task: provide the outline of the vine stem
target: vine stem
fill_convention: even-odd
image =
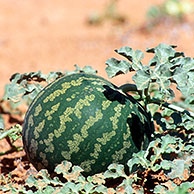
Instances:
[[[123,91],[122,92],[126,93],[131,91],[132,92],[133,91],[138,92],[139,95],[142,96],[142,91],[137,89],[137,86],[134,84],[124,84],[120,86],[119,89]]]
[[[150,103],[154,103],[159,105],[163,105],[162,106],[170,109],[174,111],[180,112],[181,113],[185,113],[189,116],[194,118],[194,113],[190,111],[184,109],[178,106],[165,102],[161,101],[157,99],[152,99],[151,98]]]
[[[180,112],[181,113],[185,113],[189,116],[193,118],[194,118],[194,113],[190,111],[184,109],[178,106],[171,104],[167,102],[162,101],[158,99],[153,98],[153,99],[150,98],[148,103],[152,103],[163,106],[164,107],[168,108],[174,111]],[[138,90],[136,85],[134,84],[123,84],[125,85],[121,85],[119,88],[121,91],[122,89],[122,92],[126,93],[132,91],[138,92],[138,93],[141,97],[142,91],[140,90]]]

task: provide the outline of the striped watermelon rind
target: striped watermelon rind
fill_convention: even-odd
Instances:
[[[117,87],[108,81],[96,75],[81,73],[77,73],[66,76],[54,81],[43,89],[32,102],[26,114],[23,126],[23,140],[24,148],[31,163],[39,170],[45,167],[50,172],[54,171],[55,166],[64,160],[68,160],[73,164],[82,167],[86,176],[105,171],[108,165],[112,163],[117,163],[126,164],[131,157],[133,153],[138,151],[144,146],[146,147],[149,141],[151,130],[150,121],[145,111],[138,102],[134,100],[131,96],[125,94],[119,91]]]

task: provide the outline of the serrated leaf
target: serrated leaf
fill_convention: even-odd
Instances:
[[[177,141],[177,140],[181,140],[182,139],[171,136],[168,134],[166,135],[161,137],[161,148],[160,152],[163,153],[170,153],[175,151],[174,147],[173,146],[169,146],[170,144],[172,145],[176,145]]]
[[[90,66],[84,66],[83,68],[79,67],[76,63],[74,66],[75,66],[76,70],[72,72],[69,73],[78,73],[78,72],[82,73],[95,74],[97,73],[97,70],[95,70]]]
[[[36,180],[35,176],[31,175],[27,178],[26,183],[29,187],[32,187],[34,183],[35,183],[37,179]]]
[[[156,185],[154,189],[154,193],[157,194],[166,194],[167,192],[167,190],[165,186],[160,185]]]
[[[173,76],[173,78],[176,82],[178,86],[177,88],[181,91],[184,96],[189,96],[193,94],[194,94],[194,71],[188,71],[184,68],[184,64],[182,67],[177,68]]]
[[[150,150],[152,148],[153,153],[155,153],[150,156],[150,163],[148,163],[148,167],[152,169],[154,171],[156,171],[163,167],[166,168],[166,161],[165,161],[159,166],[156,162],[159,158],[161,160],[163,158],[163,154],[176,153],[180,152],[180,148],[177,146],[177,141],[181,143],[181,139],[179,138],[173,137],[168,134],[164,136],[163,136],[160,138],[158,138],[154,141],[150,142],[149,146],[148,146],[147,150]],[[150,153],[148,151],[146,155]],[[181,147],[184,145],[182,144],[180,147]],[[176,150],[176,148],[179,148],[179,149]],[[164,165],[165,166],[160,166],[162,165]]]
[[[171,173],[168,173],[168,177],[169,177],[173,179],[179,177],[180,179],[184,172],[184,161],[182,160],[175,160],[174,162],[173,160],[174,167],[172,169]]]
[[[55,171],[57,174],[66,173],[69,171],[72,166],[71,162],[65,161],[62,162],[62,163],[56,166]]]
[[[40,176],[44,182],[45,183],[50,183],[51,177],[50,179],[50,175],[46,169],[43,169],[39,171],[37,175],[38,179]]]
[[[133,49],[130,47],[121,47],[120,49],[116,49],[115,52],[125,57],[126,58],[131,62],[133,61],[132,57]]]
[[[162,168],[161,165],[157,164],[156,164],[152,166],[151,165],[151,169],[154,173],[155,172],[161,169]]]
[[[38,194],[40,192],[40,193],[41,194],[45,194],[57,192],[55,191],[58,190],[53,187],[48,185],[48,186],[45,187],[44,190],[39,191],[39,192],[36,192],[36,194]]]
[[[138,70],[134,76],[132,78],[133,80],[137,86],[138,90],[142,90],[147,89],[150,83],[151,79],[150,73],[146,71],[142,70]]]
[[[62,172],[63,177],[69,181],[78,181],[78,177],[80,182],[82,178],[82,181],[85,181],[85,179],[81,174],[82,171],[83,173],[83,169],[82,168],[78,166],[73,166],[73,168],[71,162],[65,161],[62,162],[62,163],[56,166],[55,171],[57,174],[61,174]]]
[[[10,80],[12,83],[16,83],[20,84],[22,81],[26,80],[28,81],[35,80],[39,82],[44,81],[46,81],[46,77],[48,77],[40,71],[36,71],[38,72],[31,72],[22,74],[18,73],[13,74],[10,79]]]
[[[65,183],[64,187],[62,188],[65,188],[67,190],[68,188],[69,192],[70,193],[78,193],[79,189],[79,186],[81,186],[72,182],[67,181],[69,182]]]
[[[169,88],[171,84],[172,78],[174,71],[178,66],[178,65],[176,62],[179,58],[176,57],[183,57],[184,55],[183,53],[177,52],[176,52],[172,46],[164,44],[160,44],[155,48],[146,50],[149,52],[151,52],[155,53],[155,56],[150,60],[149,65],[150,66],[156,66],[150,72],[151,76],[151,80],[157,84],[160,92],[162,95],[161,99],[172,100],[175,96],[174,91],[170,88]]]
[[[49,72],[49,73],[46,77],[46,82],[49,83],[50,83],[55,80],[59,78],[64,76],[65,74],[63,72],[59,71],[55,72]]]
[[[178,177],[180,180],[184,180],[184,177],[189,177],[190,171],[190,167],[192,166],[192,162],[194,158],[194,154],[190,155],[183,156],[181,159],[176,159],[172,161],[171,167],[171,171],[166,175],[170,178],[173,179]]]
[[[13,74],[10,79],[11,83],[6,85],[5,88],[5,93],[3,97],[3,100],[11,100],[10,102],[10,104],[12,100],[15,104],[13,108],[13,103],[11,104],[13,109],[14,108],[16,107],[20,104],[25,102],[26,103],[27,102],[28,106],[41,89],[42,90],[45,85],[45,82],[43,86],[39,83],[43,81],[49,83],[60,77],[64,75],[62,72],[51,72],[47,75],[41,73],[41,71],[37,71],[39,72],[33,72],[21,74],[17,73]],[[17,104],[15,103],[16,101],[17,103]]]
[[[124,166],[120,164],[113,164],[115,163],[111,164],[108,166],[108,170],[103,173],[105,174],[103,174],[105,178],[112,178],[125,177],[126,175],[124,171]]]
[[[63,193],[68,194],[72,194],[72,192],[70,188],[68,186],[64,185],[65,186],[62,186],[58,192],[62,194]],[[56,191],[56,193],[57,193],[57,192]]]
[[[185,100],[186,105],[187,104],[194,105],[194,96],[193,95],[191,96],[187,96]]]
[[[100,174],[96,174],[92,176],[88,176],[87,179],[87,181],[92,183],[96,185],[100,185],[105,184],[105,177],[103,173],[98,173]]]
[[[111,78],[119,74],[124,74],[128,73],[128,72],[131,67],[131,64],[130,66],[129,62],[122,60],[121,61],[114,58],[111,58],[107,60],[106,63],[107,66],[105,70],[106,70],[107,73],[109,78]]]
[[[130,173],[134,171],[135,169],[136,171],[136,166],[140,166],[146,169],[150,166],[150,162],[147,158],[146,160],[146,151],[142,150],[137,153],[134,153],[132,158],[129,160],[128,160],[127,164],[129,168],[129,171]]]
[[[185,146],[184,146],[183,150],[189,152],[194,152],[194,148],[193,145],[187,145]],[[194,159],[194,156],[193,157]]]
[[[162,95],[161,98],[161,99],[165,99],[172,100],[175,96],[174,91],[170,88],[171,82],[172,73],[169,67],[169,66],[168,62],[167,64],[162,64],[156,65],[156,66],[153,70],[151,74],[151,79],[154,80],[155,84],[157,84],[159,89],[160,94]]]
[[[93,189],[93,192],[96,193],[108,193],[108,191],[107,187],[106,187],[103,185],[98,185],[97,187]]]
[[[181,122],[180,126],[185,128],[186,130],[190,130],[194,131],[194,123],[193,118],[192,118],[185,113],[185,114],[182,115],[182,124]]]
[[[7,84],[5,87],[5,94],[3,98],[5,100],[11,100],[15,102],[18,102],[23,94],[25,93],[25,89],[19,85],[15,83],[10,83],[12,84]]]
[[[158,80],[159,83],[162,87],[163,83],[164,83],[169,80],[169,79],[172,75],[171,71],[170,70],[169,64],[168,63],[164,64],[160,64],[156,65],[154,69],[153,68],[152,79],[154,79]],[[168,85],[165,86],[165,88],[169,86],[170,84],[169,82]]]
[[[160,44],[156,47],[154,48],[148,49],[145,51],[149,53],[153,53],[156,55],[150,60],[149,64],[150,66],[154,66],[156,65],[168,63],[169,61],[175,58],[182,56],[184,56],[184,53],[180,52],[176,52],[175,47],[170,45],[167,45],[162,43]]]
[[[142,63],[141,62],[141,61],[144,57],[144,53],[142,51],[138,50],[133,50],[132,48],[128,47],[123,47],[117,50],[115,50],[117,53],[125,57],[131,62],[132,62],[132,69],[138,71],[136,70],[141,70],[143,67]]]
[[[162,160],[160,164],[161,168],[167,170],[169,170],[172,166],[172,164],[173,166],[172,161],[166,160]]]
[[[88,183],[84,184],[83,188],[86,193],[91,193],[92,192],[94,187],[95,187],[95,185],[89,182],[86,182]]]
[[[193,190],[194,189],[194,185],[193,181],[191,182],[183,182],[178,186],[175,188],[175,192],[171,194],[189,194],[188,190],[191,189]]]
[[[117,193],[122,193],[129,194],[134,193],[134,190],[132,186],[133,182],[133,180],[131,179],[124,179],[122,183],[117,187]],[[136,192],[138,192],[137,189]]]
[[[177,67],[174,72],[173,78],[176,82],[177,84],[177,88],[181,91],[183,95],[187,97],[193,94],[194,94],[194,59],[188,58],[190,57],[184,57],[186,58],[182,58],[175,60],[175,65],[177,65]]]

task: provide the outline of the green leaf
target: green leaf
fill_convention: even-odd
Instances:
[[[68,74],[75,73],[79,73],[77,72],[81,73],[96,74],[97,72],[97,70],[95,70],[90,66],[85,66],[82,68],[77,65],[77,64],[73,65],[75,66],[76,70],[72,72],[66,73]]]
[[[30,104],[31,102],[38,93],[41,89],[42,90],[45,85],[41,85],[40,82],[44,82],[42,81],[49,83],[60,77],[64,75],[64,73],[60,72],[51,72],[47,75],[41,73],[41,71],[37,71],[39,72],[33,72],[21,74],[17,73],[13,74],[10,79],[11,83],[6,85],[5,88],[5,93],[3,97],[3,100],[10,100],[14,102],[21,102],[16,105],[18,105],[25,102],[25,103]]]
[[[140,192],[136,189],[135,191],[132,186],[133,182],[133,179],[131,179],[127,178],[129,179],[124,179],[122,183],[117,187],[117,193],[120,193],[131,194],[135,192],[136,193],[140,193],[142,192]],[[143,194],[143,191],[142,193]]]
[[[3,130],[5,126],[4,125],[4,121],[2,115],[0,115],[0,131],[2,128]],[[0,137],[0,139],[1,139],[1,138]]]
[[[131,63],[133,60],[132,56],[133,54],[133,49],[130,47],[121,47],[120,49],[116,49],[115,52],[123,56],[129,60]]]
[[[5,94],[3,98],[5,100],[11,100],[15,102],[18,102],[23,94],[25,93],[25,89],[19,85],[15,83],[11,83],[5,86]]]
[[[164,186],[160,185],[157,185],[154,189],[154,193],[157,194],[173,194],[174,193],[174,189],[178,186],[170,180],[166,182],[168,183],[168,184]],[[180,193],[175,193],[178,194]]]
[[[92,192],[94,187],[95,187],[95,185],[89,182],[86,182],[88,183],[84,184],[83,188],[86,193],[91,193]]]
[[[173,179],[177,177],[181,178],[181,177],[184,173],[184,160],[179,159],[175,159],[173,162],[173,167],[170,173],[168,173],[168,176]]]
[[[170,178],[173,179],[178,177],[180,180],[184,180],[184,176],[185,177],[187,173],[189,177],[190,172],[190,168],[191,168],[193,164],[192,162],[194,159],[194,155],[193,152],[190,156],[190,154],[186,154],[182,157],[179,159],[174,159],[172,162],[171,167],[171,171],[166,175]]]
[[[104,193],[108,193],[108,191],[107,187],[104,186],[104,185],[100,185],[98,186],[94,189],[93,190],[94,193],[100,193],[98,194]]]
[[[175,187],[175,192],[173,193],[177,194],[181,194],[179,193],[184,194],[189,194],[188,190],[190,189],[194,189],[193,182],[194,181],[190,182],[186,181],[188,182],[184,182],[179,185],[180,186]]]
[[[61,164],[57,165],[56,169],[55,167],[55,171],[57,174],[61,174],[62,172],[63,177],[69,181],[77,181],[77,180],[81,181],[85,181],[85,179],[81,174],[82,171],[83,173],[83,169],[82,168],[78,166],[73,166],[73,168],[71,162],[65,161],[64,160]],[[79,180],[78,178],[79,176]]]
[[[65,161],[62,162],[62,163],[56,166],[55,171],[57,174],[65,173],[65,174],[70,170],[72,166],[71,162]]]
[[[180,67],[177,67],[174,73],[173,78],[176,82],[177,84],[177,88],[181,91],[184,96],[189,96],[193,94],[194,94],[194,59],[189,58],[185,58],[176,62],[178,66],[181,63]]]
[[[104,174],[105,178],[112,178],[125,177],[126,175],[124,171],[124,166],[120,164],[113,164],[115,163],[111,164],[108,166],[108,170],[107,171],[106,170]]]
[[[31,189],[31,187],[35,187],[38,191],[37,192],[41,191],[40,194],[44,189],[48,188],[48,186],[52,184],[55,187],[60,187],[64,185],[65,184],[61,182],[58,177],[54,177],[54,179],[51,178],[50,175],[46,169],[44,169],[40,170],[37,174],[38,175],[31,175],[27,178],[26,183],[26,185],[30,187]]]
[[[129,171],[130,173],[134,171],[135,169],[136,171],[137,166],[140,166],[144,168],[145,169],[146,169],[150,166],[150,162],[146,157],[146,151],[142,150],[137,153],[134,153],[132,158],[127,162],[128,168],[129,166]]]
[[[144,70],[138,70],[134,76],[132,78],[133,80],[137,86],[138,90],[143,90],[147,88],[148,88],[149,85],[151,80],[151,77],[149,72]]]
[[[154,194],[166,194],[167,192],[167,190],[165,186],[160,185],[156,185],[154,189]]]
[[[193,95],[191,96],[187,96],[185,100],[186,105],[187,104],[194,105],[194,96]]]
[[[79,186],[81,186],[72,182],[69,182],[68,180],[68,182],[64,184],[63,189],[65,189],[66,192],[70,194],[73,193],[78,193],[79,189]]]
[[[157,194],[189,194],[188,190],[191,189],[193,189],[193,183],[191,182],[184,182],[179,185],[177,185],[170,180],[169,180],[166,185],[168,185],[168,187],[166,186],[157,185],[154,189],[154,193]]]
[[[145,51],[149,53],[153,53],[156,55],[153,57],[154,58],[150,60],[149,65],[151,66],[160,65],[158,64],[163,64],[167,63],[176,58],[182,56],[184,57],[184,53],[182,52],[176,52],[176,50],[174,49],[176,46],[169,45],[161,43],[157,47],[153,48],[150,49],[150,48]],[[175,65],[171,64],[170,67],[174,66]]]
[[[172,100],[175,96],[173,90],[169,88],[171,84],[170,78],[171,80],[171,74],[172,74],[170,70],[169,65],[167,62],[166,64],[164,64],[156,65],[151,75],[151,79],[156,81],[154,81],[158,86],[159,90],[163,97],[161,98],[164,99],[167,97],[171,99],[168,100]]]
[[[172,162],[173,161],[166,160],[162,160],[160,164],[160,168],[167,170],[171,169],[172,165],[173,165]]]
[[[152,154],[150,158],[150,163],[148,160],[147,165],[150,168],[154,171],[156,171],[160,168],[156,162],[160,159],[161,160],[164,153],[167,154],[176,152],[176,146],[177,141],[180,141],[179,138],[176,138],[167,134],[167,135],[160,137],[162,138],[158,138],[154,141],[151,141],[147,149],[148,150],[152,149],[152,152],[155,154]],[[166,164],[164,161],[163,165],[164,168]],[[148,151],[146,155],[150,154],[149,153]],[[180,151],[178,150],[177,150],[178,153]]]
[[[101,172],[100,174],[96,174],[92,176],[88,176],[87,179],[87,181],[93,183],[94,185],[98,185],[105,184],[105,177]]]
[[[149,63],[149,67],[154,66],[154,68],[151,68],[150,73],[151,79],[153,83],[156,83],[160,93],[162,94],[161,99],[166,100],[172,100],[175,96],[174,91],[170,88],[169,87],[171,86],[172,78],[174,71],[178,66],[176,62],[177,61],[178,61],[184,57],[184,53],[180,52],[176,52],[176,51],[173,46],[168,45],[164,44],[160,44],[156,47],[151,49],[147,49],[147,52],[150,52],[155,54],[153,58],[151,59]]]
[[[136,70],[141,70],[143,67],[142,63],[141,62],[141,61],[144,57],[144,53],[142,51],[138,50],[133,50],[132,48],[128,47],[123,47],[117,50],[114,51],[121,55],[125,57],[131,62],[132,62],[132,69],[138,71]]]
[[[174,66],[176,66],[182,68],[184,69],[182,70],[188,71],[186,72],[193,71],[194,69],[194,58],[186,57],[181,57],[183,58],[178,58],[174,60],[173,61]]]
[[[170,82],[169,80],[172,75],[171,71],[170,70],[169,63],[165,63],[167,64],[157,64],[153,70],[152,74],[151,75],[153,76],[151,76],[153,80],[156,79],[156,83],[157,81],[162,88],[166,88],[170,86]]]
[[[188,130],[194,131],[194,125],[193,118],[189,117],[186,113],[182,115],[182,124],[181,122],[180,127],[184,127],[187,131]]]
[[[53,187],[48,185],[48,186],[45,187],[44,190],[40,191],[38,191],[38,193],[43,194],[53,193],[57,190]],[[36,193],[37,193],[37,192],[36,191]]]
[[[128,72],[131,67],[131,64],[130,66],[129,62],[122,60],[121,61],[114,58],[111,58],[107,60],[106,63],[107,66],[105,70],[106,70],[107,73],[109,78],[111,78],[115,76],[120,74],[124,74],[128,73]]]

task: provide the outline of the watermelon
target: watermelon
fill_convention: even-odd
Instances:
[[[152,130],[150,118],[144,109],[133,97],[122,92],[119,88],[103,78],[96,75],[83,73],[74,73],[56,80],[44,88],[31,103],[25,116],[23,127],[23,133],[22,137],[25,151],[30,161],[38,171],[44,168],[53,173],[54,168],[64,160],[70,161],[74,165],[78,165],[84,170],[83,174],[87,176],[102,172],[112,163],[126,164],[134,152],[137,152],[147,146],[150,140]]]

